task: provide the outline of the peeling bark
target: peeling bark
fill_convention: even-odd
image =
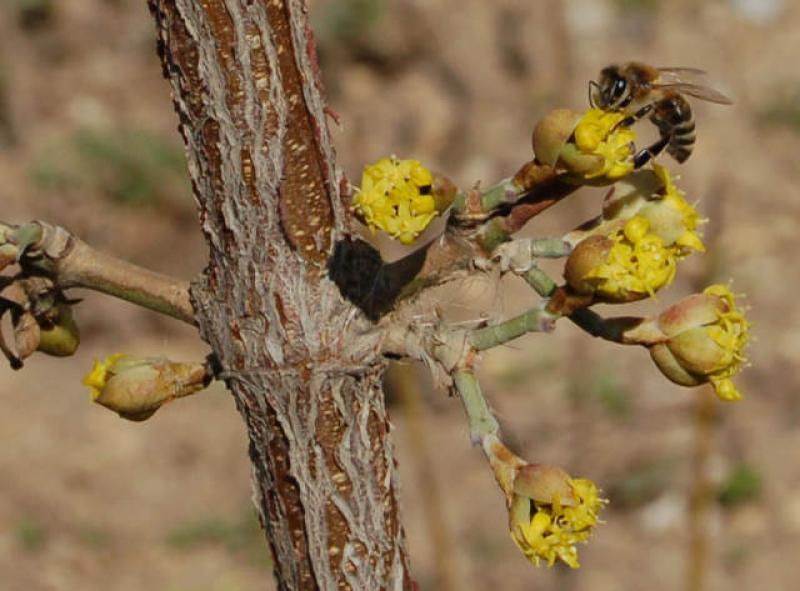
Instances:
[[[302,0],[150,0],[165,75],[171,83],[202,227],[210,248],[208,267],[192,286],[191,295],[200,332],[213,350],[249,431],[255,503],[271,544],[279,589],[412,589],[397,506],[396,474],[380,378],[384,367],[379,351],[380,335],[328,279],[325,267],[336,241],[346,234],[347,215],[326,123],[312,39]]]

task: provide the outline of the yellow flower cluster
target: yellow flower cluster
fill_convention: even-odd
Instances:
[[[598,521],[597,515],[605,501],[599,498],[597,487],[588,479],[571,479],[569,483],[576,501],[575,506],[565,506],[557,496],[551,504],[534,502],[535,510],[529,522],[516,525],[512,531],[512,538],[517,546],[530,561],[538,567],[543,560],[550,567],[559,559],[572,568],[578,568],[579,564],[576,543],[587,541]]]
[[[585,112],[574,130],[575,143],[579,150],[584,153],[602,157],[602,165],[590,173],[584,175],[586,179],[602,177],[612,180],[621,178],[633,171],[634,165],[631,158],[633,154],[635,135],[634,131],[628,127],[616,127],[625,117],[624,113],[613,111],[604,111],[600,109],[592,108]]]
[[[402,160],[392,157],[382,159],[364,169],[360,188],[353,198],[353,208],[364,220],[371,229],[379,228],[404,244],[412,244],[427,227],[437,214],[434,197],[431,195],[432,173],[417,160]]]
[[[637,215],[628,220],[623,228],[608,237],[614,242],[603,262],[586,273],[585,280],[594,285],[596,293],[612,301],[624,301],[646,295],[654,296],[655,292],[672,281],[676,272],[677,261],[674,249],[665,246],[663,239],[649,231],[650,223],[646,218]]]
[[[718,368],[708,373],[709,379],[718,397],[727,401],[741,400],[742,396],[731,380],[746,360],[745,351],[749,335],[749,323],[742,312],[736,307],[734,295],[726,285],[716,284],[706,288],[702,293],[720,298],[723,303],[722,309],[717,311],[717,321],[704,327],[706,333],[710,338],[720,349]]]
[[[681,224],[669,224],[668,220],[664,225],[669,225],[663,233],[654,229],[655,233],[660,234],[669,245],[677,245],[679,257],[688,255],[690,250],[704,252],[705,248],[697,232],[698,226],[704,222],[694,207],[687,202],[682,193],[675,185],[667,168],[654,163],[653,170],[663,186],[663,197],[655,202],[649,209],[646,205],[641,213],[650,219],[652,225],[656,225],[659,215],[649,216],[647,210],[666,207],[680,217]],[[682,231],[675,232],[675,228],[682,228]]]
[[[95,361],[94,365],[91,371],[82,378],[82,383],[90,388],[92,399],[95,400],[100,396],[109,378],[109,368],[117,361],[126,355],[125,353],[116,353],[111,355],[102,361]]]

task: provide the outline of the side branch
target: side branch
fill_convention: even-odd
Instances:
[[[32,222],[21,226],[0,223],[0,247],[9,253],[9,262],[18,262],[24,276],[44,276],[51,280],[56,288],[63,289],[76,287],[90,289],[116,297],[194,325],[194,312],[189,298],[188,283],[149,270],[113,256],[96,250],[63,228],[42,222]]]
[[[551,167],[532,161],[523,165],[516,174],[483,191],[477,188],[459,193],[454,200],[445,232],[435,240],[390,265],[381,265],[379,254],[369,247],[359,249],[364,256],[354,257],[354,248],[340,249],[345,256],[335,257],[331,276],[343,292],[371,318],[377,319],[401,301],[411,299],[425,289],[463,276],[495,254],[499,246],[512,240],[512,235],[518,231],[530,220],[574,192],[579,185],[571,184]],[[535,256],[558,257],[569,254],[569,245],[559,239],[544,241],[547,251],[530,253]],[[356,274],[363,272],[365,261],[380,268],[380,280],[375,280],[375,273],[369,274],[368,286],[352,281],[350,270],[355,268]]]

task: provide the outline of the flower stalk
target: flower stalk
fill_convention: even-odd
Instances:
[[[557,466],[529,463],[512,452],[499,438],[499,425],[489,408],[471,365],[475,353],[469,352],[461,364],[452,373],[453,383],[466,412],[472,440],[480,444],[492,468],[495,478],[505,497],[509,518],[509,529],[512,539],[524,556],[535,566],[545,564],[552,566],[560,560],[572,568],[579,568],[577,545],[588,540],[598,522],[598,512],[605,502],[599,497],[596,486],[589,480],[573,479],[562,469]]]

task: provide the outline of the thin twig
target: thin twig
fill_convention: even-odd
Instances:
[[[498,346],[531,332],[551,332],[559,316],[552,314],[542,307],[537,307],[498,324],[486,327],[472,331],[469,336],[469,343],[476,351],[480,351]]]
[[[715,397],[710,395],[707,387],[698,392],[693,408],[694,438],[691,461],[692,478],[688,495],[687,516],[690,543],[687,545],[685,591],[704,591],[708,566],[708,512],[712,505],[712,487],[709,480],[708,469],[711,454],[713,453],[716,428],[717,409]],[[716,199],[710,201],[709,217],[715,221],[705,236],[705,241],[709,254],[702,271],[694,281],[696,288],[701,289],[717,276],[719,263],[718,256],[720,239],[724,226],[725,191],[726,187],[725,176],[721,176],[714,185],[719,194]]]
[[[189,283],[141,267],[93,248],[63,228],[42,222],[35,222],[17,226],[0,223],[0,243],[15,245],[19,247],[18,262],[24,275],[49,277],[58,289],[77,288],[87,288],[116,297],[194,325],[194,313],[189,296]]]

